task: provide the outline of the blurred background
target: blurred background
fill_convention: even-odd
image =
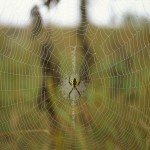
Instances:
[[[25,149],[34,150],[49,150],[53,149],[60,150],[145,150],[150,150],[150,102],[150,34],[150,2],[147,0],[82,0],[15,0],[11,1],[7,0],[0,0],[0,149],[15,150]],[[75,78],[80,82],[79,86],[71,92],[72,87],[69,83],[69,77],[71,81]],[[69,94],[72,94],[70,99]]]

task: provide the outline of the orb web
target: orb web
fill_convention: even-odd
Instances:
[[[54,27],[53,25],[41,26],[41,21],[35,20],[36,26],[31,25],[22,28],[1,26],[0,31],[0,77],[1,81],[0,88],[0,149],[41,149],[45,150],[50,149],[108,149],[149,149],[149,127],[150,123],[149,116],[149,97],[149,81],[150,73],[149,69],[150,61],[150,30],[149,13],[146,4],[150,4],[143,1],[146,17],[139,16],[137,11],[134,15],[120,16],[121,7],[115,14],[122,19],[122,24],[115,27],[105,26],[96,27],[92,25],[84,13],[81,24],[74,28],[68,28]],[[72,84],[74,77],[80,84],[73,91],[69,81],[69,77]],[[138,1],[136,5],[132,6],[135,10],[138,5]],[[116,3],[115,7],[119,8],[120,6]],[[34,28],[34,34],[30,31]],[[85,7],[80,9],[83,11]]]

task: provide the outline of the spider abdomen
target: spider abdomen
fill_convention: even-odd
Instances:
[[[78,84],[76,78],[74,78],[72,82],[73,86],[73,88],[76,88]]]

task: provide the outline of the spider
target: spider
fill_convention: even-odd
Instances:
[[[78,93],[79,97],[79,99],[81,95],[78,89],[77,88],[80,84],[80,80],[79,83],[75,77],[74,79],[70,81],[70,76],[69,78],[69,83],[72,87],[71,91],[70,91],[68,96],[69,96],[70,99],[70,96],[73,90],[76,90]]]

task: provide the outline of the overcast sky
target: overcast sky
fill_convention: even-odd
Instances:
[[[28,25],[30,22],[30,12],[32,7],[36,4],[40,7],[40,11],[41,13],[45,23],[49,23],[58,24],[62,26],[71,26],[76,25],[78,24],[80,20],[79,9],[80,0],[60,0],[60,3],[54,9],[54,7],[49,11],[40,4],[42,4],[42,0],[0,0],[0,22],[1,24],[5,24],[21,26]],[[150,19],[150,0],[88,0],[88,15],[90,22],[96,25],[109,25],[112,20],[116,23],[121,22],[123,16],[126,12],[130,12],[135,14],[137,17],[142,16],[144,16]]]

